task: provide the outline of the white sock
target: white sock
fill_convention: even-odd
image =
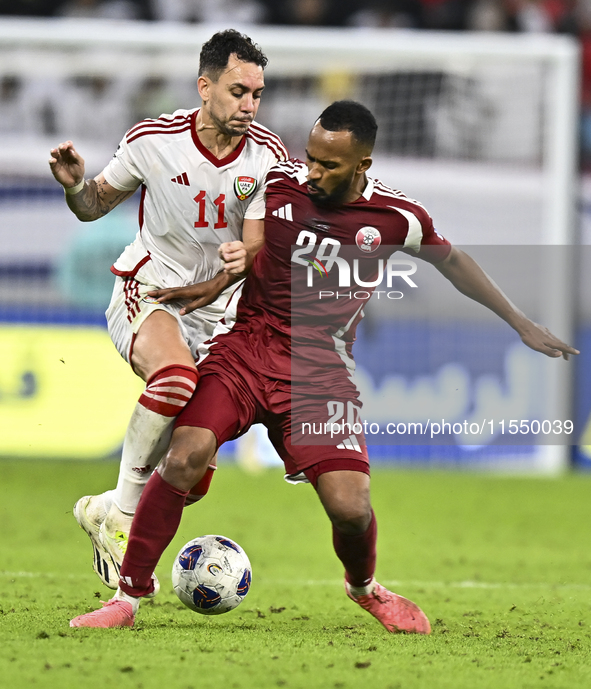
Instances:
[[[367,586],[357,587],[353,586],[347,582],[347,588],[351,595],[356,598],[363,595],[367,595],[372,593],[375,587],[376,582],[373,578]]]
[[[145,485],[168,447],[175,417],[164,416],[148,409],[141,404],[137,403],[128,426],[124,441],[118,481],[113,497],[113,502],[124,513],[130,515],[134,514]]]
[[[125,601],[131,604],[134,616],[138,610],[141,598],[131,596],[122,591],[119,587],[112,599],[118,600]]]

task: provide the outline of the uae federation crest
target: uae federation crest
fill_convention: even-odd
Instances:
[[[356,235],[356,244],[361,251],[365,253],[371,253],[378,249],[381,244],[381,234],[376,228],[369,226],[360,229]]]
[[[236,196],[241,201],[246,199],[256,191],[257,185],[257,181],[255,178],[248,176],[240,176],[235,178],[234,189]]]

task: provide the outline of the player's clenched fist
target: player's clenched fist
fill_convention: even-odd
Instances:
[[[219,248],[219,254],[225,264],[224,271],[233,275],[241,275],[246,271],[247,265],[247,251],[242,241],[233,241],[221,244]]]
[[[83,180],[85,170],[84,159],[78,154],[71,140],[59,144],[56,148],[50,150],[51,156],[49,160],[49,164],[53,175],[58,182],[67,188],[76,186]]]

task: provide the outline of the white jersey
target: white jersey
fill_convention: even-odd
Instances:
[[[138,123],[126,133],[114,157],[103,172],[106,181],[115,188],[124,191],[142,187],[140,207],[140,229],[134,242],[128,246],[113,266],[112,272],[122,277],[131,277],[158,287],[176,287],[205,281],[215,276],[223,267],[217,251],[221,243],[241,239],[243,219],[264,219],[264,181],[270,168],[289,157],[279,137],[260,125],[253,122],[235,150],[226,158],[219,160],[204,147],[196,133],[197,110],[182,110]]]

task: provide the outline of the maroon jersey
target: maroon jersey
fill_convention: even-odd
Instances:
[[[306,191],[307,166],[299,160],[290,160],[271,169],[267,177],[265,228],[265,244],[256,257],[250,274],[231,299],[224,318],[214,333],[214,339],[206,347],[214,351],[222,344],[233,350],[252,369],[274,379],[315,386],[320,390],[334,389],[336,380],[349,381],[349,376],[334,376],[337,371],[350,372],[354,366],[351,350],[357,324],[363,316],[363,307],[375,289],[389,258],[395,250],[432,262],[444,260],[452,246],[434,230],[432,219],[422,205],[377,180],[369,179],[362,196],[352,203],[337,207],[319,206],[312,201]]]

